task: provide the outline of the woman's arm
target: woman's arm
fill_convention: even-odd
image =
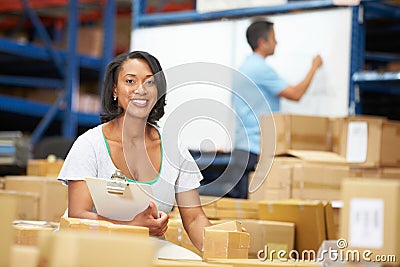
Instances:
[[[88,188],[85,181],[69,181],[68,186],[68,217],[78,218],[98,220],[105,220],[113,223],[120,224],[130,225],[135,226],[141,226],[148,227],[150,235],[157,236],[163,236],[167,229],[168,219],[168,215],[163,212],[159,212],[158,218],[156,218],[152,215],[156,213],[156,208],[155,203],[151,202],[148,208],[142,212],[137,215],[133,220],[129,221],[118,221],[109,219],[92,212],[93,202]]]
[[[204,228],[211,225],[202,208],[199,196],[197,189],[193,189],[188,191],[176,194],[176,198],[180,214],[182,219],[183,225],[190,239],[199,251],[202,251],[203,247],[203,236]]]

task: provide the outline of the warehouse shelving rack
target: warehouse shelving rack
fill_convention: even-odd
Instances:
[[[49,88],[62,91],[56,102],[52,105],[35,102],[25,99],[8,96],[0,94],[0,110],[13,113],[41,118],[40,122],[34,130],[30,138],[30,143],[33,147],[41,138],[52,121],[56,119],[62,121],[62,135],[67,138],[75,138],[77,134],[77,125],[92,126],[99,123],[99,115],[83,113],[74,111],[74,100],[80,80],[80,70],[84,69],[94,72],[97,77],[102,78],[106,65],[113,56],[113,42],[116,8],[115,0],[3,0],[0,4],[0,14],[16,14],[20,16],[22,22],[30,21],[44,45],[40,46],[29,42],[25,43],[20,43],[16,40],[5,37],[0,37],[0,63],[12,66],[18,63],[20,69],[35,69],[35,64],[42,64],[47,66],[48,73],[35,73],[31,75],[27,72],[6,73],[8,68],[2,68],[0,75],[0,85],[27,87],[27,89],[37,87]],[[103,18],[103,43],[102,54],[99,58],[77,54],[77,33],[80,23],[86,19],[99,19]],[[57,18],[67,25],[67,48],[63,50],[54,48],[49,32],[46,28],[48,26],[42,18],[43,12],[51,19]],[[82,14],[83,10],[89,10],[91,12]],[[19,27],[18,23],[13,27]]]
[[[374,70],[368,71],[363,70],[365,62],[370,60],[387,61],[400,61],[400,50],[393,53],[366,52],[366,27],[365,22],[370,19],[388,18],[400,18],[400,3],[395,1],[361,0],[359,4],[351,7],[353,14],[351,44],[351,50],[349,86],[349,99],[348,104],[349,115],[354,114],[362,114],[361,103],[360,90],[375,90],[381,93],[400,94],[400,72],[379,72]],[[146,14],[146,0],[134,0],[132,30],[141,27],[149,27],[162,24],[180,23],[190,21],[196,21],[215,20],[225,18],[229,18],[283,13],[292,11],[329,8],[334,8],[338,6],[332,0],[290,1],[282,5],[263,7],[245,8],[241,9],[204,13],[199,13],[194,10],[178,12],[158,13]],[[393,27],[400,37],[400,25],[398,21]]]
[[[362,93],[368,91],[374,92],[378,94],[387,94],[391,98],[400,99],[400,74],[399,70],[390,72],[383,70],[365,70],[365,64],[369,62],[377,62],[381,63],[394,62],[400,62],[400,3],[393,1],[362,1],[358,8],[353,8],[352,37],[351,66],[349,109],[350,114],[364,114],[363,105],[363,101]],[[373,47],[367,48],[367,35],[369,27],[367,22],[374,21],[392,20],[391,25],[383,27],[378,25],[378,31],[385,34],[386,37],[393,36],[391,40],[382,38],[382,41],[387,43],[384,45],[396,47],[387,52],[376,51]],[[400,119],[400,111],[396,112],[398,114],[388,114],[388,111],[369,115],[384,115],[396,119]]]

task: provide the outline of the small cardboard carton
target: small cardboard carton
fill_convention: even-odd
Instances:
[[[60,218],[64,213],[67,207],[68,197],[68,192],[67,187],[63,185],[55,179],[50,179],[46,177],[30,176],[5,176],[5,190],[12,190],[22,192],[30,192],[39,194],[40,198],[39,203],[39,216],[38,220],[45,221],[54,222],[58,222]]]
[[[242,224],[237,221],[231,221],[207,227],[204,228],[203,255],[203,259],[218,258],[248,258],[248,253],[249,247],[250,237],[249,233],[242,232]]]

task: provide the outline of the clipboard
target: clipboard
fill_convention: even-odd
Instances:
[[[123,181],[118,181],[111,179],[96,178],[90,177],[86,177],[85,179],[98,214],[110,219],[122,221],[130,221],[139,213],[145,210],[153,199],[153,194],[151,186],[148,184],[134,183]]]

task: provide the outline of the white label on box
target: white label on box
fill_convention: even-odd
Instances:
[[[350,122],[348,126],[347,143],[347,148],[346,161],[353,163],[361,163],[366,161],[368,145],[368,122],[356,121],[358,122]]]
[[[350,202],[350,210],[349,233],[349,243],[351,247],[374,248],[381,248],[383,245],[384,221],[384,203],[383,199],[359,198],[353,198]]]

